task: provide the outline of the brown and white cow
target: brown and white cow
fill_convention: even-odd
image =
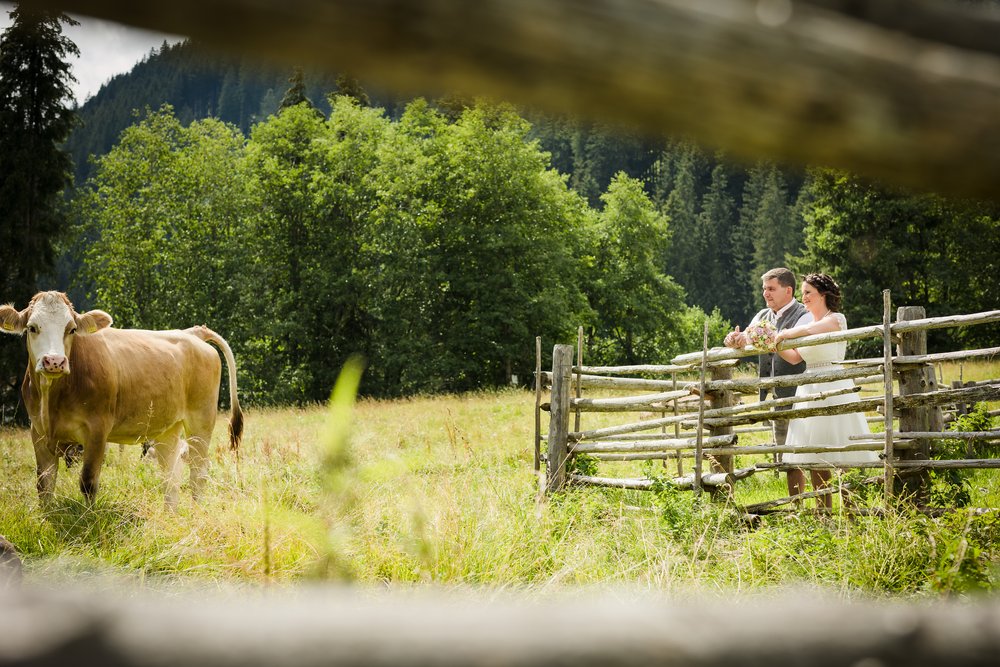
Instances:
[[[243,419],[237,396],[235,359],[225,339],[201,325],[184,330],[152,331],[111,328],[112,318],[100,309],[78,314],[65,294],[58,292],[39,292],[21,312],[9,305],[0,306],[0,330],[15,335],[26,333],[28,365],[22,385],[22,395],[29,414],[37,466],[37,489],[43,505],[53,496],[59,454],[73,442],[84,445],[80,487],[85,497],[93,502],[108,441],[126,444],[152,443],[163,471],[166,506],[176,507],[179,491],[179,456],[186,439],[193,496],[197,499],[207,477],[209,443],[216,420],[222,366],[214,345],[223,353],[227,363],[232,410],[229,427],[231,449],[237,449],[241,440]]]

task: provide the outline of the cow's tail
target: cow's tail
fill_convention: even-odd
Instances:
[[[233,451],[238,450],[241,442],[243,431],[243,415],[239,402],[237,392],[237,380],[235,359],[231,349],[226,340],[221,336],[205,326],[196,326],[187,330],[200,339],[216,347],[224,356],[227,366],[229,381],[231,408],[231,415],[229,424],[230,446]]]

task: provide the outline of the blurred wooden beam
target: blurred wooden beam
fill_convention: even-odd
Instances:
[[[886,665],[971,667],[994,666],[1000,651],[1000,605],[986,596],[958,604],[935,602],[905,605],[874,601],[851,603],[810,591],[810,595],[760,597],[744,601],[717,599],[713,604],[686,598],[672,603],[626,590],[539,599],[537,592],[521,597],[471,590],[466,597],[421,591],[385,596],[343,588],[269,590],[233,598],[168,592],[161,595],[97,592],[60,585],[58,591],[7,591],[0,609],[0,667],[36,667],[91,663],[107,667],[184,667],[457,666],[689,666],[693,667]]]
[[[923,0],[447,0],[172,0],[168,3],[125,0],[30,0],[29,4],[50,6],[154,30],[191,36],[210,45],[293,64],[352,74],[369,84],[406,94],[485,94],[536,109],[614,123],[655,134],[682,135],[748,160],[766,156],[782,162],[833,166],[919,190],[1000,200],[1000,21],[997,16],[960,3]]]

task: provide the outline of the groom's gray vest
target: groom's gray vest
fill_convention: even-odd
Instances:
[[[784,360],[778,354],[768,353],[759,356],[759,377],[770,377],[803,373],[807,369],[804,361],[797,364],[792,364]],[[778,331],[788,328],[794,327],[799,318],[808,311],[801,303],[796,301],[774,322]],[[794,396],[796,387],[780,387],[773,390],[775,397],[782,398]],[[764,309],[757,314],[757,319],[762,319],[771,309]],[[759,394],[760,400],[764,400],[768,390],[762,388]]]

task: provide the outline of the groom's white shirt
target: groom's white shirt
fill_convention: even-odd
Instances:
[[[804,314],[799,318],[793,326],[800,326],[812,323],[814,317],[807,309]],[[797,302],[795,298],[793,298],[784,306],[776,312],[775,311],[773,321],[777,321],[783,314]],[[770,309],[765,309],[756,314],[748,325],[748,327],[753,325],[759,322],[761,318],[760,315]]]

